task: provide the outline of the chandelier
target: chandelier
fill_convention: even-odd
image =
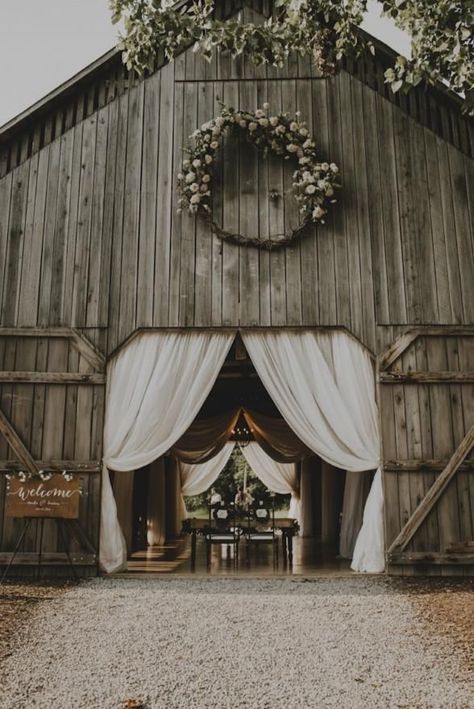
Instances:
[[[241,448],[246,447],[253,439],[252,429],[248,427],[245,422],[239,421],[232,431],[233,437],[238,443]]]

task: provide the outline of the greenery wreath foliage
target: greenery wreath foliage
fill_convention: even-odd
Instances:
[[[256,65],[267,64],[281,67],[291,52],[312,56],[316,67],[325,76],[334,74],[342,57],[354,57],[365,48],[375,51],[373,46],[359,30],[368,9],[368,0],[274,0],[272,15],[262,23],[242,22],[240,17],[220,21],[215,15],[217,0],[191,0],[187,2],[171,0],[110,0],[113,22],[123,22],[125,31],[121,38],[124,62],[140,74],[153,67],[157,52],[161,50],[170,61],[184,48],[192,46],[210,61],[215,48],[230,52],[234,57],[244,54]],[[411,57],[398,56],[393,66],[386,69],[385,78],[393,92],[404,91],[424,80],[431,84],[441,81],[466,98],[465,110],[474,114],[472,87],[474,83],[474,42],[472,29],[474,16],[472,0],[378,0],[375,6],[401,30],[411,37]]]
[[[338,166],[334,163],[318,162],[315,143],[310,135],[305,122],[301,121],[299,112],[293,115],[287,113],[269,114],[269,104],[265,103],[262,108],[255,111],[238,111],[221,104],[221,114],[204,124],[192,134],[193,145],[185,150],[189,157],[183,163],[183,170],[178,175],[178,185],[181,195],[179,202],[180,208],[205,217],[209,222],[214,232],[221,238],[237,244],[255,246],[271,250],[287,246],[301,236],[310,224],[323,223],[328,204],[336,201],[334,195],[338,185]],[[292,192],[299,205],[301,224],[288,235],[276,235],[269,239],[264,240],[223,230],[212,220],[212,195],[213,167],[225,132],[242,130],[251,144],[265,156],[269,151],[287,160],[292,158],[297,161],[297,168],[293,174]]]
[[[124,60],[128,66],[141,73],[152,66],[158,49],[162,49],[169,60],[173,59],[184,47],[194,45],[194,49],[210,60],[215,47],[231,52],[234,57],[245,53],[255,65],[268,64],[281,67],[291,52],[296,51],[303,55],[312,53],[316,66],[324,75],[334,74],[337,62],[350,48],[362,47],[361,37],[354,32],[354,27],[362,22],[363,10],[360,0],[351,0],[348,4],[335,0],[319,0],[315,3],[308,0],[275,0],[276,14],[262,23],[242,22],[240,18],[224,20],[214,18],[216,0],[197,0],[187,3],[177,3],[173,0],[110,0],[113,22],[124,21],[126,33],[122,38]]]

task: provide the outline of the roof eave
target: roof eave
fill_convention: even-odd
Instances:
[[[13,133],[19,128],[20,124],[26,125],[34,120],[42,113],[50,110],[51,106],[55,101],[64,99],[69,94],[77,90],[80,85],[84,83],[89,83],[95,74],[100,74],[106,65],[119,59],[121,52],[117,45],[93,62],[64,82],[26,109],[1,126],[0,127],[0,142],[4,142]]]

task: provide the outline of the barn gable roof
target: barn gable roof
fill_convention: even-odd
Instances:
[[[0,127],[0,178],[92,113],[122,94],[142,80],[133,72],[128,71],[122,62],[120,50],[116,47],[109,51],[24,111]],[[470,157],[474,154],[474,140],[473,121],[461,113],[463,102],[458,96],[441,85],[433,87],[422,84],[411,90],[409,94],[393,94],[384,81],[384,70],[393,64],[396,52],[375,38],[370,38],[375,47],[375,56],[367,52],[356,60],[344,60],[342,70],[347,72],[397,106],[404,112]],[[242,4],[241,0],[234,0],[228,14],[230,16],[239,10]],[[166,62],[164,56],[158,56],[153,71],[160,69]]]

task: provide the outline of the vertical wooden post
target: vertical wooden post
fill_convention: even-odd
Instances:
[[[321,529],[321,508],[320,485],[321,474],[320,467],[320,461],[316,456],[312,456],[302,461],[300,488],[302,516],[301,533],[303,537],[319,537]]]
[[[321,541],[325,546],[333,548],[337,547],[339,524],[339,516],[342,505],[343,485],[344,480],[342,471],[339,470],[325,461],[321,461]]]
[[[165,523],[166,539],[176,539],[180,533],[180,522],[179,509],[181,486],[180,487],[179,473],[176,461],[172,456],[166,460],[165,489],[166,519]]]
[[[149,545],[163,545],[165,541],[166,521],[165,477],[165,463],[164,458],[160,458],[149,466],[149,480],[147,506],[147,541]]]
[[[127,549],[129,553],[132,551],[133,545],[133,488],[135,472],[131,471],[122,472],[116,471],[114,472],[113,490],[116,502],[118,519],[127,545]]]

